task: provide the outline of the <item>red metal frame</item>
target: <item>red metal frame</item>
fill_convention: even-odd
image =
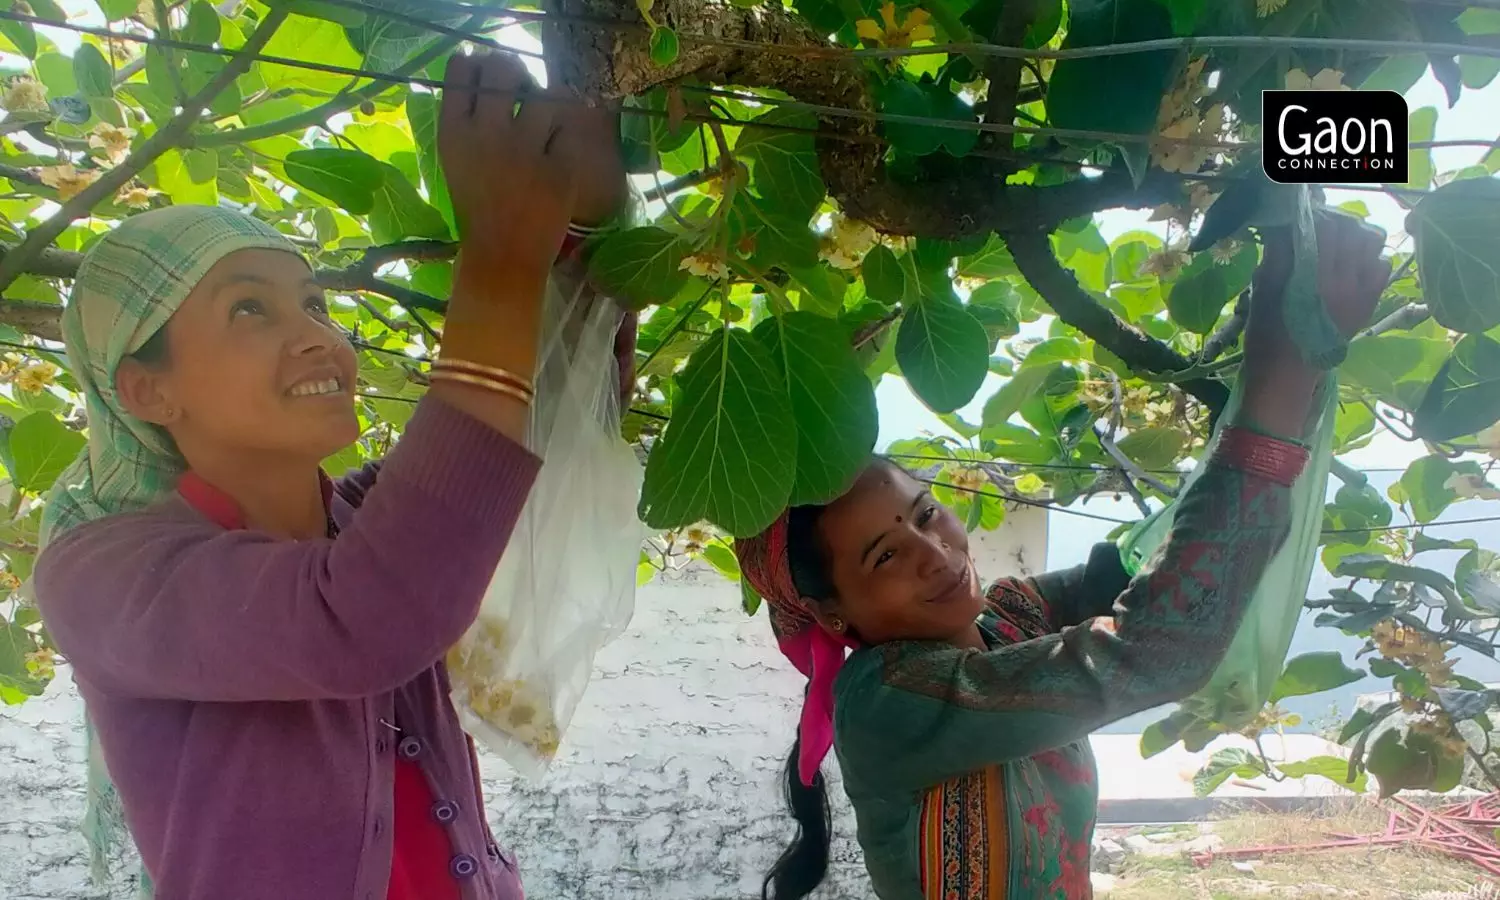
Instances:
[[[1421,807],[1399,797],[1390,798],[1391,806],[1380,806],[1389,816],[1382,832],[1366,835],[1331,833],[1328,840],[1304,844],[1237,848],[1191,854],[1195,865],[1205,867],[1217,858],[1253,858],[1275,853],[1306,852],[1365,847],[1404,845],[1424,848],[1471,863],[1489,875],[1500,879],[1500,848],[1495,837],[1500,826],[1500,792],[1492,792],[1476,799],[1429,809]]]

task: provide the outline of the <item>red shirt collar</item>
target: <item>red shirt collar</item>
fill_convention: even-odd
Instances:
[[[245,528],[243,511],[231,496],[208,482],[191,469],[178,480],[177,492],[191,506],[207,518],[226,530],[239,530]],[[325,510],[330,510],[334,489],[333,481],[320,469],[319,476]]]

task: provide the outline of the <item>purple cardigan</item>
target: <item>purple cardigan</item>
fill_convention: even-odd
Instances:
[[[225,531],[176,496],[146,511],[98,520],[65,533],[41,556],[35,575],[36,597],[46,625],[73,668],[158,900],[269,898],[280,900],[385,900],[391,864],[395,755],[419,762],[437,801],[431,813],[448,827],[455,852],[449,868],[465,900],[521,900],[515,859],[488,834],[471,748],[450,704],[442,659],[476,618],[481,598],[541,465],[533,453],[430,396],[423,400],[375,480],[373,466],[338,482],[331,508],[341,530],[338,540],[281,541],[251,530]]]

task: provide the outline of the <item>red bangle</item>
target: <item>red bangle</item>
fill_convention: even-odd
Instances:
[[[1310,454],[1305,447],[1236,427],[1228,427],[1222,432],[1215,454],[1216,462],[1289,487],[1293,485],[1305,466]]]

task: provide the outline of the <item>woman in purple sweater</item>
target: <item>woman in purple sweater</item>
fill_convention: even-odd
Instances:
[[[513,56],[454,56],[442,102],[438,144],[463,239],[440,359],[472,377],[435,377],[398,444],[384,461],[335,482],[323,476],[319,463],[357,438],[355,356],[329,315],[310,268],[281,234],[249,217],[207,207],[172,207],[128,219],[94,246],[81,267],[64,321],[67,349],[88,401],[90,445],[51,496],[34,590],[46,625],[71,664],[129,826],[159,900],[359,900],[522,897],[515,861],[487,831],[473,751],[452,710],[442,658],[468,628],[542,462],[521,446],[529,411],[525,377],[533,370],[543,290],[571,222],[595,223],[614,214],[626,193],[610,114],[567,104],[516,101],[530,81]]]

